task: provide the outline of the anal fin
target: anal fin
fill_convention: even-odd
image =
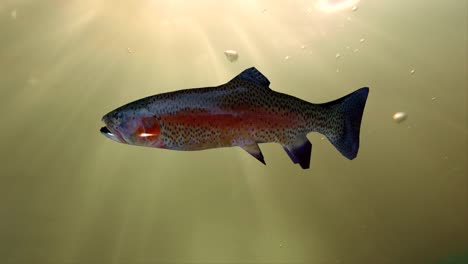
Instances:
[[[252,143],[254,144],[250,144],[242,146],[240,147],[243,149],[253,156],[254,157],[261,162],[266,165],[263,155],[257,143]]]
[[[311,153],[312,149],[312,145],[305,135],[304,136],[300,136],[292,143],[287,145],[283,145],[284,150],[285,150],[291,159],[295,164],[298,162],[302,169],[308,169],[310,166]]]

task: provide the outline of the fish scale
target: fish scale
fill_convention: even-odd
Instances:
[[[292,96],[269,89],[269,80],[254,67],[245,70],[228,82],[216,87],[185,89],[147,97],[122,106],[105,115],[102,120],[107,125],[100,130],[107,137],[118,142],[133,145],[186,151],[190,151],[224,147],[239,146],[263,163],[265,162],[258,143],[275,142],[281,144],[294,163],[298,163],[303,169],[310,168],[311,145],[306,136],[309,132],[318,132],[324,134],[342,155],[349,159],[355,159],[359,146],[359,132],[363,113],[369,90],[365,87],[334,101],[322,104],[314,104]]]

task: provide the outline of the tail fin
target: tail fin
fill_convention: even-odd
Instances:
[[[331,126],[324,130],[324,134],[341,154],[350,160],[354,159],[357,155],[359,147],[359,141],[360,129],[362,117],[369,91],[369,87],[364,87],[354,92],[334,101],[323,104],[321,105],[330,108],[331,112],[329,118],[333,119],[329,122],[326,122]]]

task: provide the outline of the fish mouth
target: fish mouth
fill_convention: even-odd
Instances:
[[[101,133],[106,134],[112,134],[112,132],[106,127],[102,127],[100,130]]]
[[[111,131],[105,126],[103,127],[101,127],[100,132],[106,137],[114,141],[121,143],[123,143],[123,142],[118,135],[115,134]]]

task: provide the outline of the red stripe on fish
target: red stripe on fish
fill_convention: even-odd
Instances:
[[[161,128],[156,118],[152,117],[144,117],[146,118],[142,118],[142,126],[139,126],[135,132],[136,136],[143,137],[147,138],[147,140],[152,140],[156,139],[159,135],[161,130]]]
[[[289,113],[289,115],[272,115],[270,110],[264,109],[256,109],[255,111],[251,110],[244,110],[228,112],[222,112],[218,113],[198,110],[190,110],[171,115],[161,115],[160,118],[164,124],[173,124],[177,123],[183,125],[195,127],[204,126],[222,128],[224,127],[237,128],[247,127],[252,128],[278,128],[278,126],[291,126],[301,121],[301,117],[298,115]]]

